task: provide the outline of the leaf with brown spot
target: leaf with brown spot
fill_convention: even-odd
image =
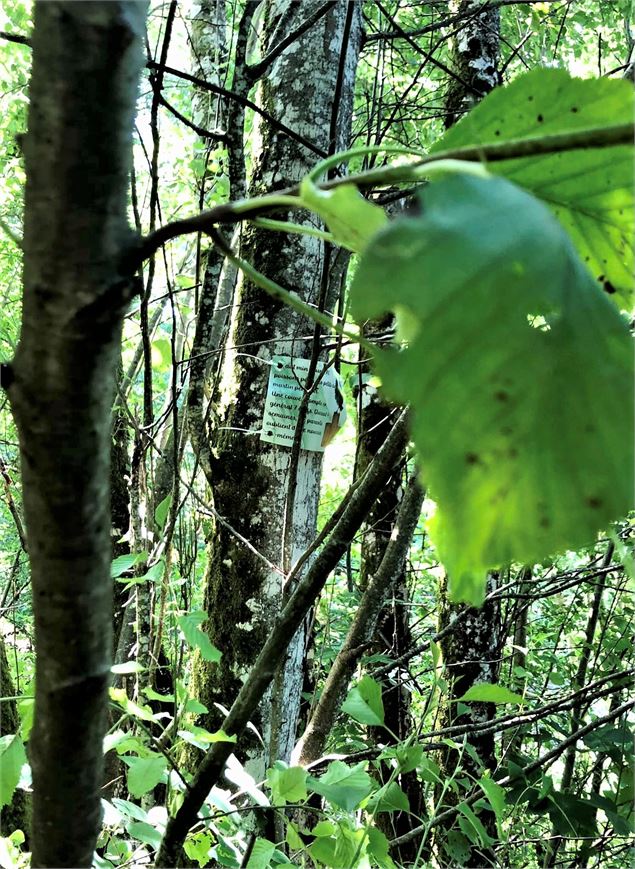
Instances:
[[[376,365],[388,398],[413,405],[412,433],[428,488],[438,508],[430,527],[433,541],[448,571],[450,597],[478,606],[483,601],[486,571],[511,561],[534,563],[557,552],[590,544],[598,531],[628,512],[633,501],[633,353],[627,323],[582,263],[562,227],[540,201],[504,179],[455,176],[428,185],[422,196],[424,207],[421,216],[398,219],[376,236],[361,260],[352,286],[352,312],[359,321],[376,318],[388,309],[408,318],[410,339],[404,350],[377,350]],[[509,391],[491,387],[510,381]]]

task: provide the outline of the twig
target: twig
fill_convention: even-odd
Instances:
[[[347,184],[355,184],[361,188],[398,183],[411,183],[416,176],[424,177],[423,167],[444,160],[462,160],[470,162],[484,163],[559,153],[570,150],[632,145],[635,128],[633,122],[609,127],[581,130],[544,136],[510,140],[506,142],[469,146],[439,152],[406,165],[383,167],[343,178],[337,178],[318,185],[319,189],[328,190]],[[271,195],[222,204],[204,212],[166,224],[144,238],[128,252],[123,267],[132,271],[165,243],[182,235],[200,232],[210,234],[218,224],[232,224],[273,211],[282,207],[304,207],[298,193],[299,189],[296,185]]]

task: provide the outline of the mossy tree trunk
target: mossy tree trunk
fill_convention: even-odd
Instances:
[[[290,469],[291,449],[261,442],[259,437],[271,358],[276,355],[311,357],[315,335],[313,326],[245,280],[239,279],[231,314],[216,412],[214,439],[213,496],[216,509],[265,559],[258,557],[227,528],[218,523],[209,542],[204,601],[209,615],[208,629],[212,642],[224,653],[220,665],[209,666],[197,659],[193,675],[197,695],[211,711],[217,701],[229,706],[239,689],[241,677],[251,667],[280,609],[285,591],[283,572],[311,542],[315,534],[321,471],[321,453],[300,450],[296,471]],[[361,34],[361,16],[358,4],[337,3],[268,65],[261,80],[259,100],[264,109],[316,146],[312,151],[261,119],[255,121],[256,144],[250,194],[282,188],[302,178],[316,160],[315,150],[325,153],[348,145],[354,79]],[[334,301],[324,269],[323,245],[318,239],[245,228],[241,245],[242,255],[260,271],[313,304],[323,304],[330,310]],[[269,756],[287,758],[293,746],[302,684],[305,637],[301,628],[289,647],[282,677],[275,691],[262,700],[257,726],[263,736],[266,750],[254,742],[249,759],[256,778],[262,775]],[[322,5],[315,0],[299,4],[285,0],[269,0],[263,10],[262,57]],[[293,505],[288,507],[290,475],[295,474]],[[219,719],[212,713],[204,723],[213,730]],[[287,559],[282,551],[284,535],[289,543]],[[279,218],[297,220],[299,216],[280,214]],[[284,532],[285,512],[291,520]]]

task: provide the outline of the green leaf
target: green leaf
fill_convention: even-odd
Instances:
[[[307,776],[306,770],[301,767],[294,767],[286,768],[277,763],[273,768],[268,770],[267,777],[267,783],[272,792],[272,804],[277,805],[284,805],[288,802],[295,803],[303,801],[307,796],[306,782]]]
[[[156,849],[158,848],[161,842],[162,836],[160,832],[149,824],[145,822],[136,821],[131,823],[127,826],[127,830],[131,837],[141,842],[149,845]]]
[[[435,761],[428,757],[423,757],[420,764],[419,771],[422,780],[435,785],[441,783],[441,779],[440,768]]]
[[[207,634],[200,630],[200,625],[204,623],[208,617],[206,613],[202,611],[193,611],[182,616],[177,617],[176,621],[180,628],[187,643],[193,648],[198,648],[203,659],[214,663],[218,662],[223,654],[213,646]]]
[[[334,831],[331,836],[315,833],[321,824],[312,832],[318,836],[308,848],[311,857],[319,863],[337,869],[352,869],[360,865],[365,866],[369,864],[364,860],[365,850],[365,833],[363,829],[355,830],[343,819],[338,825],[333,825]]]
[[[302,839],[299,835],[296,826],[291,821],[287,821],[287,825],[285,841],[288,844],[292,851],[300,851],[304,849],[304,843]]]
[[[115,559],[113,561],[111,565],[111,577],[114,578],[120,577],[124,573],[130,570],[138,563],[146,559],[148,556],[148,552],[142,552],[140,553],[131,553],[122,555]]]
[[[368,801],[368,808],[378,813],[397,811],[410,811],[410,804],[407,796],[397,782],[393,781],[385,785],[373,794]]]
[[[497,684],[485,683],[478,683],[469,688],[459,700],[470,702],[480,702],[500,704],[512,703],[516,704],[520,704],[524,703],[524,698],[520,695],[511,691],[503,686]]]
[[[500,174],[530,190],[545,201],[570,235],[593,278],[609,291],[617,291],[615,298],[626,310],[632,307],[633,276],[633,148],[627,145],[613,147],[589,148],[519,159],[488,163],[491,173]],[[633,87],[629,81],[604,78],[584,80],[572,78],[563,70],[541,68],[516,79],[506,87],[497,88],[473,109],[432,148],[432,153],[469,145],[492,145],[508,140],[538,137],[633,122]]]
[[[19,734],[0,736],[0,808],[10,804],[20,779],[22,767],[27,761],[26,755],[22,741]]]
[[[381,687],[373,678],[365,674],[356,686],[350,690],[341,709],[355,720],[362,724],[379,726],[384,724],[384,712]]]
[[[459,818],[459,825],[464,834],[475,844],[484,847],[494,844],[494,840],[489,836],[480,820],[469,806],[464,803],[457,805],[457,810],[464,816]]]
[[[561,550],[578,548],[593,541],[598,531],[628,512],[633,499],[633,356],[627,324],[581,264],[564,231],[542,203],[500,177],[487,179],[456,175],[427,186],[421,216],[397,220],[379,234],[361,259],[352,287],[352,311],[357,320],[375,319],[387,310],[406,311],[418,328],[406,349],[376,351],[376,364],[388,399],[412,405],[412,434],[437,511],[430,523],[431,537],[449,574],[449,597],[477,606],[483,603],[486,571],[509,562],[534,563]]]
[[[163,529],[172,503],[172,495],[170,494],[164,498],[157,507],[155,511],[155,523],[159,529]]]
[[[171,703],[175,702],[175,694],[163,694],[155,690],[150,686],[145,686],[142,690],[144,695],[150,700],[154,700],[160,702]]]
[[[117,703],[128,714],[133,717],[143,720],[157,723],[159,719],[156,718],[150,707],[141,706],[128,698],[124,687],[119,689],[111,687],[109,690],[110,699]]]
[[[461,833],[455,830],[449,830],[447,834],[446,840],[443,845],[445,850],[451,859],[462,865],[466,863],[470,856],[471,852],[471,847],[467,838]]]
[[[389,854],[389,842],[385,834],[376,827],[372,826],[367,829],[367,837],[368,841],[367,848],[369,855],[373,857],[381,869],[396,869],[395,864]]]
[[[139,797],[151,790],[160,782],[167,768],[167,760],[163,755],[153,754],[151,756],[140,758],[126,758],[126,762],[129,766],[127,777],[128,789],[132,796]]]
[[[597,836],[597,828],[596,807],[588,800],[584,800],[574,795],[560,792],[550,798],[548,812],[556,832],[564,836]]]
[[[151,353],[152,365],[160,371],[163,371],[171,367],[172,361],[172,350],[170,340],[165,338],[157,338],[152,342],[151,349]]]
[[[479,785],[484,792],[496,817],[497,830],[500,841],[506,841],[506,837],[502,827],[506,802],[505,790],[496,782],[487,775],[483,775],[479,781]]]
[[[258,837],[256,840],[247,864],[247,869],[269,869],[271,858],[275,849],[275,844],[266,839]]]
[[[627,726],[616,727],[612,724],[608,724],[594,730],[584,736],[583,741],[585,745],[594,750],[599,750],[608,753],[613,752],[618,760],[620,755],[626,752],[632,753],[634,749],[632,735]]]
[[[191,724],[187,729],[179,730],[177,733],[183,740],[203,750],[207,750],[210,744],[221,742],[237,743],[236,735],[227,735],[223,729],[214,732],[210,732],[204,728]]]
[[[29,738],[33,723],[34,715],[35,701],[33,697],[24,697],[17,701],[17,705],[21,723],[20,728],[20,732],[23,742],[27,742]]]
[[[384,210],[364,199],[353,184],[346,184],[329,191],[321,190],[307,178],[301,183],[300,192],[302,202],[309,209],[317,213],[325,222],[338,244],[355,252],[363,250],[372,236],[388,222]]]
[[[209,711],[207,707],[195,698],[188,698],[185,705],[185,711],[190,713],[199,714],[204,714]]]
[[[410,772],[417,768],[421,762],[423,757],[423,746],[419,745],[413,745],[411,746],[399,746],[396,750],[396,757],[399,764],[399,769],[401,773]]]
[[[334,805],[346,811],[353,811],[366,796],[371,792],[373,785],[372,779],[365,771],[363,762],[351,767],[341,761],[335,761],[330,764],[326,773],[318,779],[309,776],[307,781],[310,789],[324,797]]]
[[[201,869],[209,862],[210,851],[214,842],[212,835],[206,831],[201,831],[188,836],[184,843],[184,850],[187,856],[191,859],[196,860]]]

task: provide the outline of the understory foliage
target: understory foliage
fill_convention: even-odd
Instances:
[[[632,50],[626,2],[499,3],[503,81],[444,132],[442,98],[464,29],[479,11],[464,3],[364,3],[364,39],[356,79],[350,150],[312,155],[315,168],[287,189],[271,178],[258,178],[258,194],[244,193],[231,166],[241,146],[245,182],[258,164],[261,99],[255,70],[268,59],[261,32],[293,32],[296,43],[330,11],[319,4],[161,3],[148,16],[150,76],[141,83],[129,212],[139,240],[132,252],[141,292],[126,315],[113,421],[111,486],[115,647],[102,798],[103,816],[93,867],[163,866],[169,856],[189,866],[304,867],[627,867],[633,839],[632,648],[634,373],[632,342],[633,124]],[[331,367],[338,371],[338,434],[325,446],[316,543],[291,564],[285,538],[272,571],[289,580],[252,669],[235,673],[236,694],[203,704],[193,673],[220,666],[226,650],[208,628],[231,617],[208,609],[209,545],[221,527],[250,552],[268,520],[265,483],[258,513],[237,530],[217,511],[214,486],[226,482],[217,461],[222,406],[232,388],[221,362],[232,350],[270,366],[278,333],[258,345],[231,345],[232,271],[305,319],[289,340],[299,344],[312,332],[315,368],[301,388],[307,406]],[[0,653],[0,866],[29,866],[31,774],[27,751],[34,713],[33,624],[17,439],[9,408],[4,405],[0,463]],[[1,350],[8,362],[18,344],[23,133],[26,121],[29,42],[31,8],[11,1],[0,17],[3,32],[0,214]],[[253,232],[268,233],[273,253],[284,234],[314,238],[337,277],[338,297],[305,300],[299,287],[283,287],[243,256]],[[287,643],[301,624],[307,625],[297,749],[285,757],[268,755],[257,704],[274,704]],[[476,675],[463,690],[441,647],[468,637],[495,604],[494,664],[467,653]],[[379,567],[366,563],[380,526],[363,521],[397,466],[396,503]],[[362,427],[363,410],[374,401],[385,405],[393,434],[383,438],[364,476],[358,462],[370,436]],[[200,7],[218,29],[207,47],[216,67],[202,65],[192,27]],[[330,722],[319,756],[308,758],[301,741],[319,712]],[[248,101],[243,130],[230,129],[232,99]],[[382,454],[403,423],[409,431],[382,472]],[[265,395],[254,395],[255,423],[241,435],[259,437]],[[206,313],[205,288],[217,257],[215,302]],[[283,137],[294,132],[294,117],[268,119]],[[217,345],[200,346],[201,328],[218,326]],[[82,712],[68,709],[68,753]],[[341,673],[331,717],[325,707],[335,673]],[[380,481],[368,503],[357,504],[374,475]],[[194,384],[194,365],[204,356],[202,382]],[[254,31],[240,49],[244,16]],[[449,606],[454,614],[444,627],[436,614]],[[254,626],[240,622],[246,645]]]

